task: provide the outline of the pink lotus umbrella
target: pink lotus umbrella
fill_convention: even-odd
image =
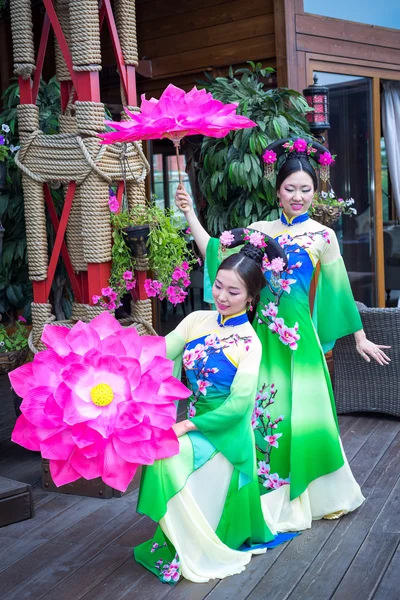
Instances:
[[[125,109],[131,120],[118,122],[106,121],[106,124],[117,130],[113,132],[108,132],[101,135],[104,143],[129,142],[150,139],[168,138],[175,144],[178,164],[179,180],[182,184],[182,177],[179,167],[179,153],[180,141],[184,136],[201,134],[207,136],[219,138],[225,137],[232,130],[253,127],[257,124],[244,116],[236,114],[237,104],[226,104],[214,99],[210,93],[203,89],[199,91],[195,86],[189,93],[171,84],[164,91],[159,100],[153,98],[148,101],[142,94],[141,113],[132,113]]]
[[[100,476],[107,485],[125,492],[139,465],[149,465],[158,459],[173,456],[179,452],[179,444],[172,427],[176,420],[175,400],[187,398],[191,392],[172,375],[173,362],[165,358],[165,338],[153,336],[139,336],[134,328],[124,328],[106,311],[86,324],[79,321],[72,329],[46,325],[41,339],[48,349],[36,354],[32,363],[28,363],[9,373],[10,381],[16,393],[23,398],[21,412],[12,434],[13,441],[28,449],[41,452],[43,457],[49,459],[52,477],[57,487],[72,482],[82,477],[89,480]]]

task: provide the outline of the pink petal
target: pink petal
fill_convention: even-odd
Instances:
[[[121,458],[116,451],[111,441],[107,446],[104,453],[104,462],[102,478],[103,482],[111,486],[113,488],[125,492],[128,486],[132,480],[136,472],[138,465],[128,463]]]
[[[115,429],[114,433],[118,438],[118,439],[127,444],[137,442],[143,441],[150,440],[152,436],[152,428],[149,424],[142,423],[128,429]]]
[[[142,405],[132,400],[130,401],[122,402],[118,404],[117,409],[117,416],[116,427],[120,429],[128,429],[135,426],[139,423],[143,422],[144,419],[146,419],[146,412]]]
[[[96,478],[101,477],[103,469],[103,462],[104,460],[102,452],[98,456],[94,456],[90,458],[85,457],[83,453],[76,450],[70,460],[71,467],[73,467],[84,479],[88,480]]]
[[[140,338],[142,346],[142,349],[140,357],[140,361],[142,365],[149,363],[154,357],[158,356],[165,357],[166,355],[166,345],[165,338],[156,336],[141,336]]]
[[[105,338],[123,330],[123,328],[119,322],[108,312],[104,312],[92,319],[90,323],[90,327],[94,329],[97,333],[101,341],[105,339]]]
[[[166,400],[170,400],[174,401],[188,398],[191,394],[191,392],[184,384],[174,377],[172,376],[162,382],[159,390],[158,395],[163,397]]]
[[[65,423],[71,426],[76,424],[95,419],[102,413],[102,407],[97,406],[91,401],[86,401],[81,398],[66,386],[64,389],[64,412],[63,419]]]
[[[70,429],[65,429],[58,432],[41,442],[40,448],[43,458],[59,460],[68,460],[75,447]]]
[[[150,360],[144,363],[142,361],[142,372],[145,373],[150,370],[152,375],[156,375],[159,380],[166,379],[172,376],[173,372],[173,368],[174,364],[172,360],[165,358],[162,356],[156,356]]]
[[[145,440],[133,443],[126,443],[120,440],[117,436],[113,436],[113,445],[116,452],[120,455],[122,459],[130,463],[146,465],[153,464],[156,457],[156,449],[154,443],[150,440]]]
[[[156,450],[156,458],[159,459],[167,458],[175,455],[179,453],[179,442],[173,430],[169,429],[165,431],[154,427],[152,431],[152,442],[154,443]]]
[[[53,480],[56,486],[61,486],[66,484],[71,483],[79,479],[80,477],[79,473],[72,467],[69,461],[55,460],[50,460],[50,472]]]
[[[53,350],[60,356],[67,356],[71,352],[71,348],[66,338],[69,333],[70,333],[71,329],[66,327],[50,325],[45,325],[42,335],[41,339],[45,346]]]
[[[28,421],[24,415],[18,416],[18,418],[11,436],[12,441],[32,451],[40,451],[40,444],[43,439],[57,431],[57,428],[46,430],[41,430]]]
[[[121,341],[125,348],[125,354],[133,358],[139,358],[142,350],[142,345],[141,338],[138,334],[136,329],[130,327],[124,329],[119,333],[118,337],[120,341]]]
[[[162,429],[169,429],[176,421],[176,415],[177,409],[173,403],[164,404],[160,404],[156,405],[151,403],[142,403],[143,408],[145,409],[148,417],[150,421],[151,425],[158,427]]]
[[[60,373],[62,368],[66,366],[65,361],[52,350],[44,350],[35,355],[32,365],[33,374],[39,385],[45,385],[51,387],[55,387],[59,384],[61,377]]]
[[[135,402],[148,402],[152,400],[152,398],[156,396],[160,388],[160,382],[155,373],[148,372],[142,376],[139,385],[134,389],[132,391],[132,397]]]
[[[113,433],[115,425],[117,418],[117,412],[116,407],[114,402],[109,405],[101,408],[101,412],[99,416],[95,419],[87,422],[88,427],[92,428],[99,433],[104,439],[108,439]]]
[[[31,362],[21,366],[14,370],[9,373],[9,378],[12,386],[17,395],[24,398],[31,388],[36,386],[37,384],[33,374],[32,364]]]
[[[65,384],[80,397],[86,401],[91,403],[90,390],[95,386],[93,368],[82,364],[73,364],[63,370],[62,377]]]
[[[125,347],[122,342],[118,339],[117,335],[113,335],[115,336],[110,336],[102,340],[99,345],[98,350],[103,354],[113,355],[118,356],[124,356],[126,353]]]
[[[100,340],[98,333],[88,324],[78,321],[70,331],[66,337],[66,340],[74,353],[81,355],[85,354],[89,349],[98,347]]]
[[[52,394],[52,388],[41,386],[37,386],[30,391],[25,397],[20,407],[21,411],[32,424],[40,428],[49,429],[53,428],[59,424],[54,421],[45,414],[44,410],[47,401]]]

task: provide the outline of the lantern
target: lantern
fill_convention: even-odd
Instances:
[[[325,130],[330,129],[329,116],[329,91],[328,87],[318,85],[318,80],[317,75],[314,75],[314,84],[303,90],[303,94],[307,102],[315,111],[307,113],[307,119],[310,125],[310,132],[320,137]]]

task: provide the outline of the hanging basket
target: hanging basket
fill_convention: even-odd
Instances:
[[[0,353],[0,375],[5,375],[20,366],[24,363],[28,355],[29,351],[29,346],[20,350],[16,350],[2,353]]]
[[[127,227],[123,230],[125,237],[125,241],[131,252],[132,258],[142,258],[147,256],[149,250],[147,244],[150,232],[150,229],[148,225],[142,225],[140,226],[131,226]]]
[[[325,226],[332,228],[336,225],[342,214],[342,209],[337,206],[331,206],[323,204],[314,204],[314,207],[312,217],[314,220],[320,223]]]

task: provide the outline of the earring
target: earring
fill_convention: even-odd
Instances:
[[[253,307],[251,303],[250,302],[247,308],[247,311],[251,312],[253,311]]]
[[[282,209],[283,205],[281,201],[280,200],[279,205]]]

